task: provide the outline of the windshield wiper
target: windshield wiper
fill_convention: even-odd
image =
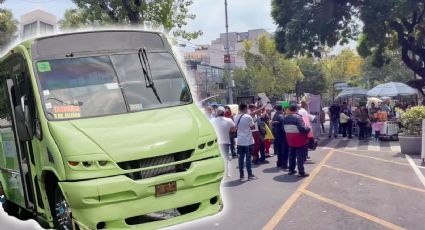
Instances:
[[[161,104],[162,104],[161,100],[155,87],[154,82],[151,75],[149,63],[147,55],[146,50],[145,48],[140,48],[138,54],[139,60],[142,67],[144,77],[146,85],[146,88],[151,88],[156,97]]]

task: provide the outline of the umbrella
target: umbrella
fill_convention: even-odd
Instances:
[[[404,96],[408,96],[413,95],[417,93],[417,91],[409,86],[403,83],[395,82],[391,82],[389,83],[381,84],[368,91],[367,94],[368,96],[377,97],[385,97]]]
[[[360,97],[366,96],[367,90],[356,87],[345,88],[341,93],[340,92],[336,98],[337,99],[347,98]]]

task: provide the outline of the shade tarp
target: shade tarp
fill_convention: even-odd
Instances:
[[[387,83],[381,84],[373,88],[367,92],[367,95],[371,97],[387,97],[404,96],[408,96],[416,94],[417,92],[415,89],[403,83],[397,82],[389,82],[391,83]]]
[[[345,88],[342,92],[340,92],[336,98],[338,99],[349,98],[358,97],[362,97],[366,96],[367,92],[367,90],[356,87]]]

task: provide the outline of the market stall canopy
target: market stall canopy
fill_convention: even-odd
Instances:
[[[356,87],[345,88],[342,92],[340,92],[336,98],[337,99],[349,98],[358,97],[362,97],[366,96],[367,90]]]
[[[388,83],[380,84],[367,92],[367,95],[373,97],[387,97],[404,96],[408,96],[416,94],[417,92],[415,89],[403,83],[395,82],[392,82]]]

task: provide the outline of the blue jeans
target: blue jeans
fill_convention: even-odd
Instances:
[[[248,176],[248,177],[253,176],[251,165],[251,157],[252,145],[248,146],[242,146],[238,145],[237,147],[237,151],[239,156],[239,167],[240,177],[244,177],[244,162],[245,160]]]
[[[338,136],[339,126],[339,119],[337,120],[330,120],[329,136],[330,137],[332,137],[332,133],[335,137]],[[332,132],[333,129],[333,134]]]

